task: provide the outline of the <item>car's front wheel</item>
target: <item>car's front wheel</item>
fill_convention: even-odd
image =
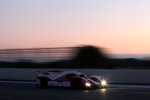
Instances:
[[[46,88],[48,86],[48,82],[47,79],[43,78],[41,78],[40,81],[40,87],[42,88]]]
[[[77,89],[82,88],[81,83],[82,85],[82,83],[80,78],[76,78],[72,80],[71,83],[71,87]]]

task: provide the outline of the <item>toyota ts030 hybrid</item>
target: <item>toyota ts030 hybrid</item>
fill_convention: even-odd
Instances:
[[[48,86],[54,86],[69,87],[76,88],[85,89],[98,88],[102,88],[107,87],[107,83],[106,80],[100,78],[102,77],[98,76],[89,76],[82,73],[78,71],[66,71],[54,70],[50,70],[52,71],[42,72],[38,72],[37,79],[37,84],[39,87],[43,87],[44,88]]]

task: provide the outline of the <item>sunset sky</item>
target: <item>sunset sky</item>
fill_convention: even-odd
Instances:
[[[66,47],[82,45],[93,45],[106,48],[109,52],[114,53],[144,54],[150,54],[150,0],[0,0],[0,49],[17,48],[32,48],[51,47]]]

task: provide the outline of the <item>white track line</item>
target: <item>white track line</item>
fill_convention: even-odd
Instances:
[[[145,88],[150,89],[150,85],[129,85],[121,84],[123,85],[117,84],[109,84],[108,87],[113,88]]]
[[[9,80],[11,81],[7,80],[0,80],[0,83],[12,83],[25,84],[36,84],[36,80],[35,82],[25,81],[17,81]]]

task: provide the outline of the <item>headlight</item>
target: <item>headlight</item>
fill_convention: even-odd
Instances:
[[[107,86],[107,84],[106,80],[102,80],[101,83],[102,86]]]
[[[91,87],[91,84],[86,82],[85,85],[87,87]]]

